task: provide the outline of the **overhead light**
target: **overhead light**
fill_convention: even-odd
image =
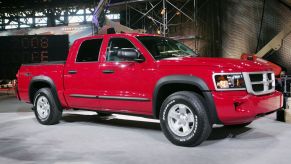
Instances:
[[[165,7],[163,10],[162,8],[161,15],[163,15],[165,14],[165,9],[166,11]]]

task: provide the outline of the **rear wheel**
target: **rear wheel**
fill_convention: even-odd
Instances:
[[[212,128],[207,115],[203,98],[200,95],[193,92],[181,91],[182,92],[177,92],[171,95],[163,102],[160,113],[160,120],[162,129],[166,137],[173,143],[180,146],[196,146],[200,144],[209,137],[211,132]]]
[[[57,124],[61,118],[62,114],[62,110],[56,102],[57,101],[56,98],[54,98],[50,89],[48,88],[42,88],[36,92],[34,100],[34,112],[37,119],[41,124],[48,125]]]

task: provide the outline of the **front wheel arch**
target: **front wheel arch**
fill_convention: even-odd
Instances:
[[[206,111],[209,116],[209,121],[213,124],[222,124],[222,123],[218,117],[215,105],[212,94],[207,85],[201,78],[194,76],[178,75],[174,75],[172,76],[167,76],[160,79],[157,83],[154,90],[153,97],[153,102],[152,106],[153,112],[153,117],[156,119],[160,118],[159,117],[160,109],[161,105],[167,96],[168,96],[173,93],[180,91],[189,91],[194,92],[202,96],[206,103]],[[173,91],[168,94],[161,97],[163,89],[166,86],[173,86],[169,88]],[[178,87],[178,91],[176,86],[181,86],[179,87],[181,88]],[[175,88],[177,89],[172,89]]]

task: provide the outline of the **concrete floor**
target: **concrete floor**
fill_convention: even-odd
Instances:
[[[198,147],[190,148],[179,147],[172,144],[165,138],[161,131],[158,121],[136,117],[119,115],[105,118],[97,117],[94,112],[65,112],[62,120],[60,124],[51,126],[40,125],[34,117],[33,113],[28,109],[32,106],[17,101],[13,96],[0,96],[0,163],[37,163],[60,164],[68,163],[79,164],[120,164],[177,163],[182,164],[186,163],[197,164],[269,164],[277,163],[284,164],[290,163],[291,159],[291,124],[287,124],[274,121],[275,115],[271,115],[257,120],[248,127],[239,130],[229,129],[222,127],[215,127],[211,135],[208,140]]]

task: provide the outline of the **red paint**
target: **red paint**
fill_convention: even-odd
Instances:
[[[277,92],[271,94],[259,96],[250,95],[245,91],[215,91],[214,83],[212,77],[213,73],[230,72],[247,72],[270,71],[271,68],[262,63],[250,61],[233,59],[190,57],[165,59],[156,61],[149,53],[145,47],[134,37],[138,35],[149,35],[147,34],[111,34],[82,38],[75,41],[70,50],[66,64],[34,65],[22,66],[19,71],[18,76],[18,87],[19,95],[22,101],[29,102],[29,97],[28,93],[30,81],[32,77],[41,75],[50,77],[53,81],[57,89],[57,93],[62,106],[67,109],[74,108],[81,108],[93,110],[105,110],[113,112],[119,112],[148,115],[153,115],[152,110],[152,102],[154,89],[159,79],[169,75],[192,75],[202,79],[207,85],[213,96],[219,118],[224,124],[234,124],[252,121],[256,115],[273,111],[281,107],[280,100],[282,95]],[[120,37],[129,39],[137,48],[145,58],[145,62],[140,63],[136,62],[109,62],[105,61],[106,50],[110,37]],[[94,38],[103,38],[103,42],[101,48],[98,62],[76,63],[75,60],[80,44],[85,40]],[[131,97],[149,99],[149,101],[133,101],[81,98],[71,97],[70,94],[76,94],[106,96]],[[114,74],[103,74],[102,70],[114,70]],[[78,74],[68,74],[68,70],[77,70]],[[24,76],[27,72],[31,73],[31,76]],[[237,107],[233,106],[236,101],[239,105]]]
[[[223,92],[214,91],[213,90],[212,94],[214,98],[218,115],[221,121],[225,124],[236,124],[248,122],[254,120],[257,115],[268,113],[274,111],[274,109],[279,109],[283,105],[279,103],[282,96],[282,94],[281,93],[276,91],[273,93],[268,95],[260,96],[256,96],[248,94],[246,91]],[[239,101],[239,106],[235,107],[234,103]]]
[[[280,76],[281,72],[282,72],[282,68],[280,66],[273,63],[269,61],[265,60],[261,58],[259,58],[254,54],[242,54],[241,57],[242,60],[248,60],[255,61],[264,62],[264,64],[265,64],[272,68],[275,74],[275,76]]]

